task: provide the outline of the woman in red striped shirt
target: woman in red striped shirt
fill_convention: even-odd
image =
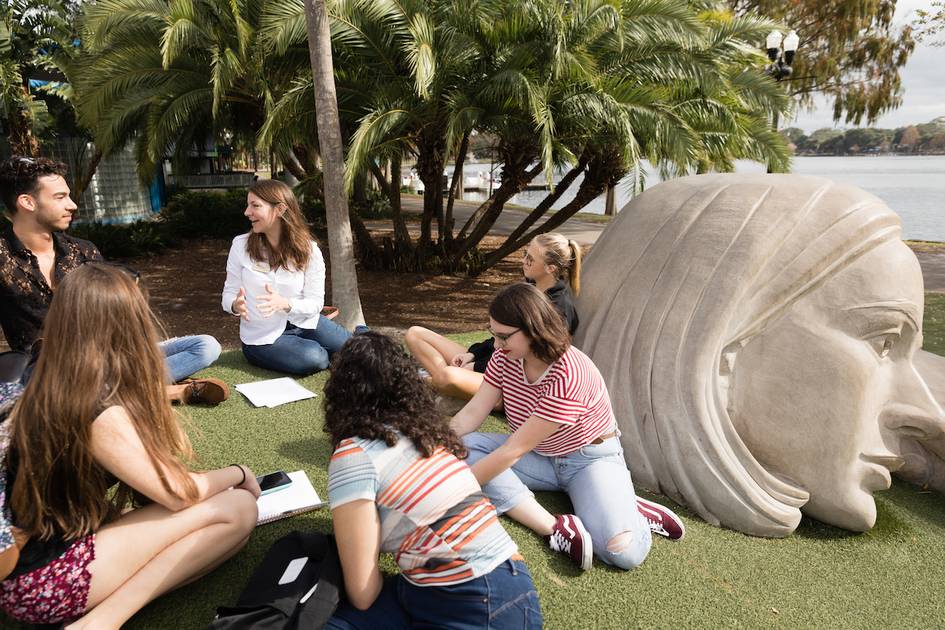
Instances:
[[[570,336],[550,301],[537,288],[521,282],[500,291],[490,305],[490,329],[497,347],[484,375],[484,382],[471,401],[453,418],[451,427],[464,439],[474,475],[498,510],[547,538],[552,549],[566,553],[581,569],[591,568],[593,552],[605,563],[625,569],[637,567],[645,559],[651,544],[651,526],[673,539],[681,538],[685,530],[679,518],[665,507],[636,497],[619,438],[617,426],[604,380],[592,361],[570,343]],[[535,500],[532,490],[565,490],[574,505],[574,514],[552,515]],[[504,406],[511,435],[475,432],[500,400]]]

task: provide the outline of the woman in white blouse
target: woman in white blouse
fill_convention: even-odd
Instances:
[[[227,275],[222,297],[223,309],[240,317],[240,335],[244,355],[250,363],[267,369],[294,374],[310,374],[328,367],[330,357],[352,334],[320,314],[324,303],[325,266],[322,255],[305,222],[297,200],[290,187],[278,180],[258,180],[249,188],[245,213],[251,224],[250,232],[234,238],[227,261]]]

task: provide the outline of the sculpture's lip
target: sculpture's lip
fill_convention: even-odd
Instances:
[[[887,490],[891,485],[891,472],[899,469],[904,463],[904,459],[891,453],[876,454],[868,453],[861,453],[859,458],[867,464],[867,473],[864,479],[864,487],[870,491]]]
[[[905,462],[903,458],[890,452],[884,453],[860,453],[860,459],[868,463],[881,466],[889,471],[894,472],[903,466]]]

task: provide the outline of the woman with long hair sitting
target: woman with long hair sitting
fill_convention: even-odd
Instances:
[[[671,538],[681,538],[685,530],[679,518],[665,507],[636,497],[623,454],[607,388],[597,368],[589,358],[572,345],[561,319],[547,297],[535,287],[521,282],[499,291],[490,306],[490,328],[498,348],[487,368],[479,391],[452,420],[451,427],[465,440],[473,473],[498,510],[547,538],[553,550],[564,552],[583,570],[592,567],[592,550],[603,562],[628,570],[644,561],[651,544],[651,529],[659,528]],[[576,513],[554,516],[535,500],[532,490],[565,490],[573,504]],[[501,398],[511,434],[474,433]]]
[[[408,330],[405,341],[408,348],[424,369],[429,373],[432,384],[441,394],[467,400],[477,392],[483,381],[483,374],[495,350],[492,338],[472,345],[467,349],[455,342],[426,328],[415,326]],[[564,321],[568,333],[573,335],[580,322],[572,298],[579,295],[582,252],[579,244],[558,233],[544,233],[534,237],[526,248],[522,268],[525,279],[547,295]]]
[[[250,469],[237,464],[206,472],[191,472],[186,465],[192,448],[164,391],[166,369],[151,311],[133,279],[121,268],[90,262],[63,278],[44,323],[44,343],[34,374],[0,430],[0,443],[9,444],[1,460],[7,503],[0,517],[0,528],[13,533],[18,543],[4,550],[5,565],[14,569],[0,584],[0,607],[11,617],[30,623],[74,622],[70,628],[117,628],[154,598],[211,571],[243,547],[256,523],[258,486]],[[128,510],[131,501],[144,506]]]
[[[465,448],[436,411],[432,391],[418,376],[416,364],[393,339],[370,331],[350,339],[335,359],[325,389],[325,428],[334,449],[329,468],[328,492],[348,602],[337,611],[328,628],[446,627],[456,629],[541,628],[542,619],[533,581],[513,542],[499,522],[495,510],[464,461]],[[377,563],[380,552],[393,552],[402,573],[385,584]]]
[[[226,280],[222,295],[222,306],[225,311],[240,317],[240,336],[244,355],[251,364],[271,370],[300,375],[307,375],[327,368],[330,357],[352,334],[320,313],[324,305],[325,266],[322,255],[306,224],[297,199],[289,186],[279,180],[258,180],[249,188],[245,213],[251,224],[249,232],[234,238],[228,257]]]

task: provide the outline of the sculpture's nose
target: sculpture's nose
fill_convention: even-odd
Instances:
[[[933,397],[927,385],[914,366],[910,363],[897,380],[891,401],[884,409],[881,420],[884,427],[892,430],[900,435],[925,441],[945,437],[945,413],[940,405]]]

